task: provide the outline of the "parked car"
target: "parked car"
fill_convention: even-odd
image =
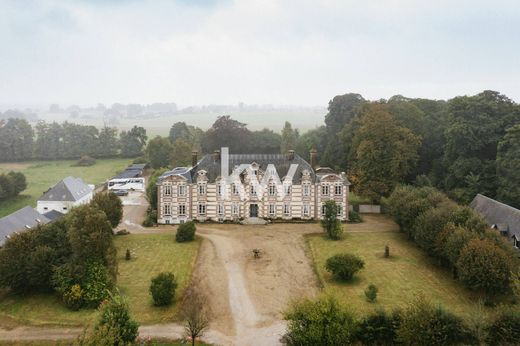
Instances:
[[[126,196],[128,195],[128,191],[124,190],[118,190],[114,191],[114,194],[118,196]]]

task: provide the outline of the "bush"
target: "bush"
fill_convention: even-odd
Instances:
[[[363,221],[361,215],[357,212],[352,210],[353,211],[349,211],[348,217],[349,215],[349,222],[354,223],[361,223]]]
[[[112,284],[106,267],[98,262],[89,262],[87,265],[85,278],[83,282],[84,292],[83,297],[86,306],[96,308],[104,300],[109,298],[110,291],[112,288]]]
[[[288,311],[284,314],[284,319],[287,320],[287,332],[283,338],[284,343],[291,346],[340,345],[348,345],[353,343],[356,331],[356,324],[352,315],[332,297],[328,297],[313,301],[306,299],[292,305]]]
[[[440,306],[433,306],[429,301],[420,298],[413,301],[403,313],[397,333],[399,342],[405,345],[430,345],[434,346],[455,345],[466,342],[471,340],[463,324],[461,319],[445,310]]]
[[[389,245],[385,245],[384,253],[384,257],[387,258],[391,257],[390,256],[390,250]]]
[[[163,306],[170,305],[174,299],[175,295],[175,291],[177,287],[177,283],[173,273],[165,272],[166,273],[161,273],[151,280],[150,292],[152,296],[155,306]]]
[[[370,284],[364,292],[366,297],[367,301],[372,302],[374,302],[377,298],[378,289],[374,284]]]
[[[62,299],[66,306],[70,309],[74,311],[78,310],[82,307],[84,303],[83,298],[83,290],[82,290],[80,285],[78,284],[74,284],[76,285],[71,286],[63,295]]]
[[[520,312],[510,309],[505,309],[499,313],[487,329],[488,336],[487,340],[490,345],[516,345],[520,339]]]
[[[352,279],[353,275],[364,267],[364,261],[357,256],[350,254],[337,254],[327,259],[325,267],[334,276],[342,280],[348,280]]]
[[[130,259],[131,261],[131,254],[129,249],[126,249],[125,258],[125,260],[129,261]]]
[[[194,221],[190,221],[185,223],[179,225],[179,226],[176,233],[176,241],[180,243],[194,240],[195,238],[196,227]]]
[[[107,193],[97,193],[93,198],[91,202],[92,206],[96,207],[104,212],[112,227],[113,228],[117,227],[121,221],[123,216],[123,207],[121,199],[116,195],[112,191]]]
[[[146,227],[151,227],[155,224],[157,223],[157,210],[148,210],[147,216],[145,220],[143,222],[143,226]]]
[[[101,312],[101,317],[98,325],[96,329],[98,332],[104,328],[112,334],[114,339],[112,344],[110,345],[119,346],[132,344],[138,336],[138,329],[139,325],[131,318],[127,302],[120,295],[113,295],[103,306]]]
[[[135,158],[132,163],[135,164],[148,164],[148,160],[143,156],[141,156],[136,158]]]
[[[87,155],[84,156],[83,156],[76,162],[75,166],[91,166],[95,164],[96,164],[96,160],[93,158]]]
[[[329,238],[333,240],[340,240],[343,232],[340,221],[341,220],[337,219],[337,215],[338,207],[334,200],[330,200],[325,203],[325,215],[322,216],[321,224],[325,232]]]
[[[359,323],[357,335],[357,340],[361,342],[362,345],[396,345],[396,335],[400,320],[399,312],[396,311],[390,315],[380,308],[376,312],[363,318]]]

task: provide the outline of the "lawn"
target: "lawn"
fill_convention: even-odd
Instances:
[[[119,274],[118,279],[118,286],[121,293],[128,297],[131,312],[135,319],[142,324],[151,324],[171,321],[177,310],[178,304],[165,308],[154,307],[148,290],[151,278],[162,271],[170,271],[175,274],[179,285],[177,293],[182,295],[189,282],[200,243],[200,240],[181,244],[175,242],[173,233],[161,234],[140,234],[121,236],[116,236],[115,241],[118,251]],[[94,310],[83,310],[76,312],[68,310],[54,294],[33,294],[21,297],[5,293],[0,295],[0,325],[6,327],[19,325],[17,324],[72,326],[85,325],[97,316]],[[124,257],[127,247],[133,255],[131,261],[126,261]]]
[[[403,307],[412,300],[416,295],[421,294],[430,299],[435,303],[440,303],[451,311],[466,316],[472,313],[477,298],[473,293],[464,288],[460,282],[452,279],[449,271],[438,266],[431,258],[427,256],[411,242],[406,239],[405,235],[395,230],[397,226],[393,226],[385,221],[385,216],[365,216],[366,222],[355,225],[347,225],[345,238],[340,241],[330,241],[319,235],[310,235],[307,239],[315,261],[316,271],[324,287],[324,293],[333,295],[359,313],[369,312],[379,306],[389,309],[396,307]],[[365,261],[365,267],[354,278],[351,282],[336,282],[324,268],[327,258],[342,251],[358,255]],[[377,303],[368,303],[365,298],[364,291],[371,282],[379,288]],[[384,258],[384,248],[387,243],[390,248],[390,258]]]
[[[0,173],[5,173],[12,170],[24,173],[27,179],[28,186],[26,190],[22,192],[20,196],[6,201],[0,202],[0,218],[28,205],[36,206],[36,200],[49,188],[67,176],[73,176],[82,178],[87,183],[96,185],[102,183],[113,176],[131,163],[130,159],[99,159],[95,165],[88,167],[73,167],[75,160],[55,161],[36,161],[16,163],[0,163]]]

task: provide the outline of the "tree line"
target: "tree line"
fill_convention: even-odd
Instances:
[[[106,127],[99,129],[93,126],[83,125],[66,122],[60,124],[55,122],[51,123],[40,121],[33,127],[26,119],[11,118],[6,121],[0,121],[0,162],[19,161],[38,159],[52,160],[61,159],[77,159],[86,155],[97,158],[114,157],[118,156],[127,157],[136,157],[141,155],[147,141],[147,135],[145,128],[134,126],[131,130],[118,132],[115,128]]]

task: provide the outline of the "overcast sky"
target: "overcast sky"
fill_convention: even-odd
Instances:
[[[520,1],[415,1],[279,0],[131,1],[115,0],[53,1],[0,0],[0,104],[71,104],[176,102],[181,105],[222,104],[260,104],[325,106],[334,95],[355,91],[370,99],[388,98],[396,93],[413,97],[446,98],[463,94],[473,94],[485,89],[497,90],[520,102]]]

